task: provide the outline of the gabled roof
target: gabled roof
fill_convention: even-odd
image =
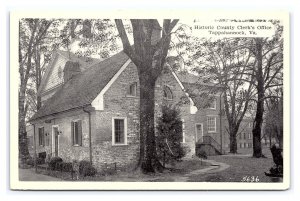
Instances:
[[[95,64],[100,62],[101,60],[96,58],[86,57],[80,57],[77,55],[71,52],[61,50],[57,50],[57,53],[61,55],[69,60],[76,62],[78,62],[80,65],[81,71],[83,71],[87,69]]]
[[[87,69],[91,66],[95,64],[100,62],[101,60],[99,59],[87,57],[79,57],[75,54],[71,52],[60,50],[56,50],[53,54],[52,58],[46,70],[44,75],[37,93],[38,93],[38,96],[41,93],[47,83],[48,77],[49,75],[50,77],[51,68],[52,70],[55,61],[58,56],[62,56],[64,58],[68,60],[74,61],[79,63],[81,71],[85,71]]]
[[[195,105],[198,109],[202,108],[204,101],[205,103],[204,99],[209,101],[208,96],[211,94],[215,94],[221,92],[223,87],[219,84],[211,83],[202,82],[204,81],[200,77],[187,72],[178,72],[177,75],[183,85],[185,90],[189,95],[189,96],[193,101]]]
[[[120,69],[122,66],[129,58],[124,52],[121,52],[109,58],[91,66],[86,70],[75,76],[67,82],[49,99],[45,103],[33,116],[30,121],[43,117],[76,108],[82,107],[90,104],[113,77]],[[132,62],[128,65],[134,65]]]

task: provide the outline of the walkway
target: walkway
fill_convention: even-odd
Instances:
[[[219,172],[225,170],[231,166],[225,163],[217,162],[213,160],[204,160],[202,161],[210,164],[210,166],[208,167],[203,169],[195,170],[184,175],[180,177],[176,177],[174,181],[177,182],[185,182],[189,180],[189,178],[194,176],[199,175],[213,173]]]
[[[22,181],[62,181],[61,179],[45,175],[36,173],[34,169],[23,169],[19,168],[19,180]]]

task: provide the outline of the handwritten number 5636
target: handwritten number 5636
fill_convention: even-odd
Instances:
[[[241,181],[244,182],[259,182],[259,180],[258,176],[244,176]]]

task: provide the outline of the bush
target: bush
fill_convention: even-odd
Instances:
[[[163,164],[164,167],[166,163],[172,163],[181,160],[181,158],[185,156],[186,152],[182,144],[182,126],[183,122],[181,121],[180,112],[178,108],[172,107],[166,105],[162,105],[162,116],[158,118],[157,127],[157,135],[156,139],[157,147],[157,155],[159,159]]]
[[[36,161],[37,165],[45,164],[45,159],[43,158],[38,157],[37,159],[36,157]]]
[[[71,172],[73,169],[72,163],[70,162],[63,162],[62,165],[62,171],[69,172]]]
[[[49,168],[52,170],[57,170],[55,169],[61,166],[56,164],[59,163],[63,162],[62,158],[58,157],[52,157],[50,160],[49,164]]]
[[[202,159],[207,159],[207,153],[203,150],[198,151],[196,154],[198,155],[196,156]]]
[[[27,159],[26,162],[27,165],[34,166],[34,159],[30,157],[30,158]]]
[[[26,160],[26,164],[32,166],[34,166],[35,163],[34,158],[29,158]],[[44,158],[42,158],[38,157],[37,159],[36,157],[36,161],[37,165],[45,164],[45,162]]]
[[[94,176],[97,172],[96,170],[89,161],[87,161],[83,160],[79,162],[79,174],[83,176]]]
[[[57,162],[55,168],[55,170],[67,172],[71,172],[73,169],[72,163],[68,162]]]

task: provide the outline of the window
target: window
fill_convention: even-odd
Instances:
[[[240,139],[242,139],[242,133],[240,133],[239,138]]]
[[[252,146],[252,144],[250,143],[248,143],[248,147],[251,148]]]
[[[252,128],[252,125],[250,121],[248,124],[249,129],[250,128]]]
[[[216,117],[214,117],[208,116],[207,119],[207,129],[209,133],[216,132]]]
[[[209,102],[209,104],[208,108],[211,109],[216,109],[217,102],[215,97],[213,100]]]
[[[245,142],[244,144],[244,148],[247,148],[247,144]]]
[[[128,96],[136,96],[137,94],[137,82],[132,83],[129,87],[128,92],[128,94],[127,92]]]
[[[171,90],[168,86],[164,86],[164,91],[163,89],[164,97],[165,98],[168,100],[172,100],[173,99],[173,95]]]
[[[246,139],[246,133],[244,133],[244,139]]]
[[[75,146],[82,146],[82,121],[80,120],[76,120],[78,121],[72,121],[71,124],[72,141],[72,144]]]
[[[248,133],[248,139],[251,139],[251,133]]]
[[[45,144],[45,138],[44,131],[44,127],[40,127],[42,128],[38,128],[39,141],[39,145],[42,146],[46,145]]]
[[[126,145],[127,143],[127,122],[126,118],[113,118],[112,124],[112,144],[115,145]]]

